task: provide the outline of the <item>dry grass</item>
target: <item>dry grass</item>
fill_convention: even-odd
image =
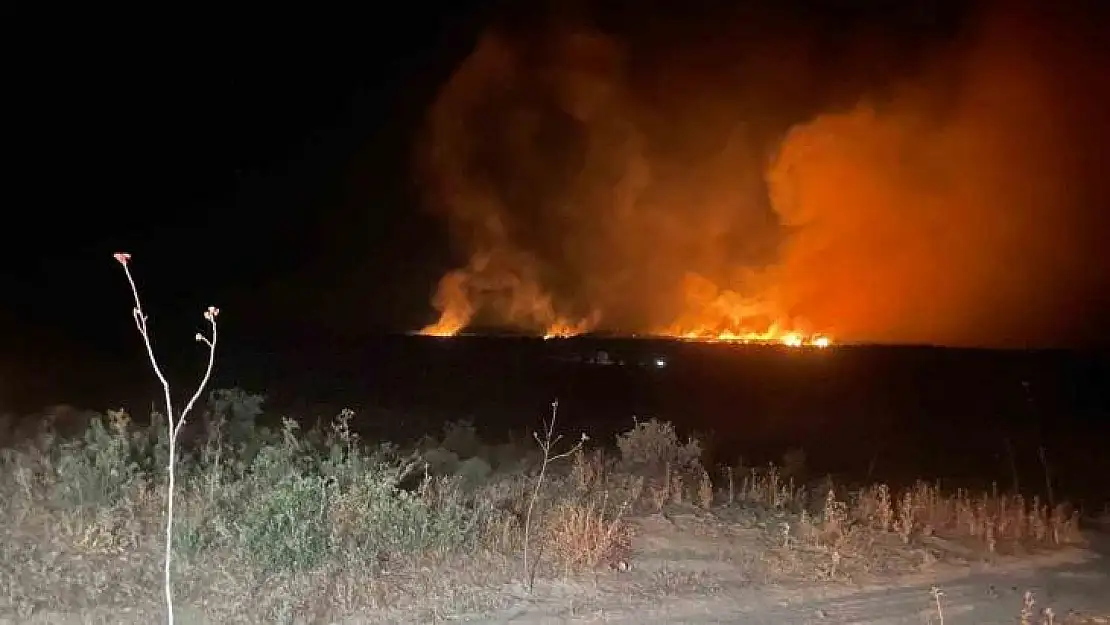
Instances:
[[[628,559],[630,544],[630,534],[623,517],[629,502],[612,505],[606,492],[599,497],[590,497],[586,502],[564,501],[555,506],[548,515],[546,542],[558,566],[567,574],[575,570],[594,569],[602,565],[617,567]]]
[[[979,541],[989,552],[996,552],[1001,545],[1057,545],[1078,543],[1082,540],[1079,530],[1079,514],[1064,503],[1050,508],[1035,497],[1027,501],[1022,495],[1002,495],[996,492],[972,494],[962,489],[948,495],[935,485],[920,482],[896,496],[897,506],[893,503],[889,488],[883,485],[864,488],[855,499],[853,517],[871,526],[884,531],[895,530],[905,543],[916,537],[937,535],[968,538]]]
[[[972,494],[960,489],[948,494],[937,485],[919,481],[912,487],[898,492],[881,483],[850,492],[840,492],[831,485],[812,493],[781,478],[775,466],[762,470],[750,470],[738,481],[733,470],[729,488],[722,496],[742,510],[761,510],[775,522],[766,524],[768,534],[778,534],[777,545],[766,553],[762,559],[782,577],[823,580],[852,579],[862,576],[905,573],[927,567],[946,554],[966,559],[995,554],[1025,554],[1036,550],[1083,543],[1078,514],[1063,503],[1050,510],[1037,499],[991,493]]]
[[[1103,617],[1093,617],[1070,611],[1061,616],[1056,614],[1055,610],[1051,607],[1037,608],[1037,602],[1033,592],[1026,590],[1021,597],[1021,603],[1015,621],[1021,625],[1091,625],[1109,623],[1110,619]],[[945,614],[944,605],[945,593],[940,587],[932,586],[930,593],[935,608],[930,617],[935,617],[935,622],[943,625],[945,621]]]
[[[534,452],[483,445],[463,423],[413,449],[363,442],[350,430],[351,413],[345,412],[328,427],[302,431],[290,420],[279,430],[254,426],[262,402],[255,396],[216,391],[203,421],[208,426],[184,443],[174,547],[176,596],[184,620],[191,613],[219,623],[334,621],[354,615],[391,621],[431,621],[489,610],[505,601],[504,586],[521,582],[525,516],[534,494],[532,549],[541,580],[627,570],[641,555],[632,550],[638,518],[689,516],[713,531],[723,554],[738,534],[759,536],[754,552],[737,549],[721,556],[750,562],[753,580],[846,579],[865,573],[900,572],[929,564],[930,540],[953,540],[985,553],[1047,548],[1079,541],[1078,517],[1063,505],[1050,510],[1037,500],[993,493],[947,492],[924,482],[900,492],[879,484],[854,492],[822,487],[813,491],[798,486],[777,467],[725,469],[715,482],[701,464],[698,441],[680,441],[669,424],[642,421],[616,441],[617,455],[598,449],[576,449],[567,462],[551,465],[540,483]],[[135,426],[122,411],[92,421],[81,438],[67,441],[45,431],[16,450],[5,450],[0,469],[0,512],[6,521],[0,531],[0,618],[23,619],[47,609],[77,613],[93,608],[159,617],[165,444],[156,429]],[[443,458],[449,445],[454,459],[449,468],[434,470],[424,458]]]

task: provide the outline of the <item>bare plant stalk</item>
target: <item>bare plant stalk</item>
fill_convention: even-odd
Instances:
[[[163,388],[166,410],[168,437],[168,481],[166,501],[165,548],[164,561],[164,589],[167,612],[167,624],[173,625],[174,619],[171,577],[173,520],[174,516],[175,469],[177,438],[188,414],[196,403],[210,379],[214,364],[217,336],[217,327],[216,318],[219,312],[218,308],[211,306],[204,312],[204,318],[209,322],[211,333],[210,338],[198,332],[195,337],[197,341],[206,344],[209,350],[207,366],[197,389],[175,419],[169,382],[163,373],[154,354],[147,324],[148,318],[143,311],[137,287],[129,268],[130,255],[126,253],[117,253],[113,256],[122,266],[130,286],[135,304],[133,311],[133,317],[144,344],[149,361]]]
[[[529,503],[525,518],[523,553],[523,567],[529,589],[533,587],[535,565],[529,569],[529,551],[531,522],[533,513],[549,463],[569,456],[580,450],[588,438],[584,432],[579,442],[567,451],[555,455],[551,454],[553,447],[562,439],[562,435],[555,436],[554,431],[559,399],[555,399],[552,403],[552,412],[550,420],[545,420],[544,436],[541,440],[539,433],[534,431],[533,436],[541,450],[543,455],[543,459]]]
[[[938,587],[934,585],[931,589],[930,593],[934,599],[939,620],[940,625],[944,625],[944,615],[941,602],[941,597],[944,596],[944,592]]]

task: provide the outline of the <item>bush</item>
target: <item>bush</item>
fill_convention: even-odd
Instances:
[[[646,421],[636,421],[632,429],[617,436],[617,445],[623,462],[627,468],[657,472],[667,467],[677,470],[701,468],[700,460],[702,452],[700,442],[690,437],[684,444],[680,442],[672,424],[652,418]]]
[[[628,502],[613,507],[607,496],[588,497],[583,501],[566,500],[556,505],[550,512],[546,528],[545,541],[557,564],[565,571],[583,568],[592,569],[601,565],[616,565],[629,555],[631,537],[630,530],[624,519]]]
[[[110,428],[104,426],[103,417],[96,415],[91,418],[83,438],[63,443],[54,448],[54,477],[56,481],[55,498],[57,503],[81,507],[92,506],[114,506],[141,476],[139,463],[133,459],[132,441],[127,432],[129,420],[125,411],[109,412]]]
[[[399,490],[396,485],[398,474],[388,469],[375,475],[371,474],[342,495],[336,502],[345,509],[349,520],[339,540],[359,558],[417,554],[431,552],[443,554],[470,546],[476,536],[479,514],[467,505],[454,480],[441,478],[427,480],[417,492]]]
[[[248,507],[239,524],[241,546],[256,563],[266,570],[300,571],[315,568],[324,562],[331,553],[330,524],[328,517],[329,500],[335,490],[333,482],[320,476],[292,475],[283,479],[269,489],[258,494]]]
[[[221,517],[232,529],[233,546],[261,568],[272,571],[303,571],[317,568],[338,552],[357,561],[373,561],[387,556],[452,551],[471,545],[479,527],[480,514],[460,490],[458,480],[425,476],[413,492],[400,487],[419,465],[413,459],[400,457],[395,448],[386,445],[371,451],[357,444],[355,437],[339,425],[325,440],[325,449],[317,449],[303,443],[292,420],[286,420],[279,441],[261,447],[242,476],[220,486],[221,499],[208,514]],[[205,531],[188,522],[180,534],[188,550],[202,549],[219,543],[219,536],[201,536]]]

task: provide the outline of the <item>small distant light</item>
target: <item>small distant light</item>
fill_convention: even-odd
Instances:
[[[665,358],[661,357],[657,357],[654,362],[655,366],[658,368],[664,368],[667,366],[667,362]]]

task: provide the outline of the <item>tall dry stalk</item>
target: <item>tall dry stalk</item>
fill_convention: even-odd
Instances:
[[[217,335],[217,326],[216,319],[219,309],[210,305],[203,315],[210,325],[211,337],[206,337],[200,333],[196,334],[195,339],[209,347],[207,367],[198,387],[175,421],[170,385],[160,367],[154,354],[147,325],[148,317],[143,311],[137,287],[129,268],[130,254],[117,252],[114,256],[124,269],[134,300],[133,317],[144,344],[151,365],[163,388],[166,410],[168,437],[168,481],[166,501],[165,545],[164,564],[164,590],[166,603],[168,624],[173,625],[174,619],[171,577],[173,520],[174,520],[175,469],[177,438],[187,415],[196,403],[210,379],[214,364]]]
[[[930,593],[933,598],[934,599],[938,616],[940,625],[944,625],[944,615],[942,607],[941,599],[945,594],[940,588],[935,585],[931,587]]]
[[[548,465],[552,462],[569,456],[579,451],[588,439],[587,435],[583,432],[581,438],[577,444],[570,449],[562,453],[552,455],[552,449],[562,439],[561,435],[555,436],[554,431],[558,408],[558,398],[552,402],[552,412],[550,420],[545,420],[544,426],[544,436],[541,440],[539,432],[533,432],[533,436],[541,450],[543,458],[540,470],[530,499],[525,518],[523,549],[523,567],[529,588],[533,586],[534,570],[529,568],[529,549],[531,524],[534,508],[539,496]]]

